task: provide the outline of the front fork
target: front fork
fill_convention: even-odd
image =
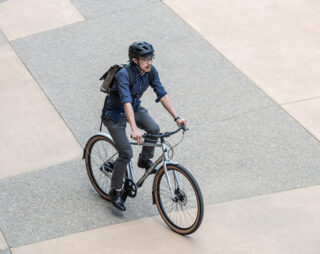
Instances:
[[[181,189],[181,185],[177,174],[175,170],[173,171],[174,177],[174,187],[171,180],[167,169],[167,165],[177,165],[179,164],[175,162],[170,160],[167,149],[166,150],[166,145],[163,141],[162,143],[161,141],[162,145],[164,159],[163,166],[169,188],[171,195],[173,201],[176,201],[175,188],[177,185],[178,189]],[[153,203],[155,203],[154,196],[153,194]]]
[[[176,185],[178,188],[179,189],[181,189],[181,185],[177,174],[175,170],[173,170],[174,178],[174,187],[171,182],[171,181],[167,168],[167,164],[172,164],[177,165],[178,163],[168,160],[169,161],[165,161],[163,165],[164,170],[167,180],[167,181],[170,191],[172,198],[173,202],[174,201],[176,200],[175,189]]]

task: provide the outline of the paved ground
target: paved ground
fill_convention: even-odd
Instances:
[[[170,243],[170,253],[182,250],[187,253],[319,253],[320,247],[319,201],[320,163],[319,69],[320,65],[319,30],[318,3],[295,1],[289,3],[245,1],[241,6],[235,1],[128,0],[117,3],[113,1],[52,0],[8,0],[0,2],[0,97],[1,113],[0,204],[0,253],[105,253],[106,248],[117,253],[160,253]],[[151,180],[147,181],[136,199],[127,201],[128,212],[120,214],[96,194],[90,184],[81,159],[81,149],[89,137],[98,131],[100,110],[104,99],[100,92],[98,79],[108,65],[127,60],[127,48],[130,43],[142,39],[152,42],[156,50],[156,65],[166,88],[173,100],[178,112],[189,119],[190,127],[183,144],[177,148],[175,159],[191,170],[201,186],[206,206],[204,224],[194,235],[184,238],[169,231],[159,217],[151,199]],[[151,90],[144,97],[143,103],[156,118],[163,130],[174,129],[173,121],[157,103]]]

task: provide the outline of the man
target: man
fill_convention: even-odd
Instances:
[[[109,195],[114,206],[122,211],[126,210],[121,193],[123,183],[123,179],[127,165],[130,161],[133,155],[132,149],[125,131],[127,121],[131,128],[131,136],[138,144],[142,144],[142,132],[138,131],[138,127],[150,134],[159,134],[159,127],[150,115],[146,109],[141,106],[141,97],[150,84],[157,96],[156,102],[160,102],[173,118],[178,126],[187,124],[186,119],[180,118],[177,114],[165,90],[160,81],[158,73],[156,69],[152,64],[154,57],[154,50],[151,44],[143,41],[139,41],[130,45],[129,50],[129,59],[130,63],[127,68],[123,68],[116,73],[114,83],[111,88],[110,95],[106,97],[103,112],[103,122],[112,137],[119,152],[119,157],[115,160],[111,184],[111,188]],[[154,147],[150,147],[144,146],[138,160],[138,167],[147,169],[153,165],[151,159],[154,154]],[[130,85],[129,70],[135,76],[134,83]],[[157,140],[152,139],[148,139],[147,142],[157,142]]]

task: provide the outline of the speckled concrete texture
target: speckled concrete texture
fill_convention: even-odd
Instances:
[[[242,1],[230,0],[223,1],[215,0],[164,0],[164,2],[188,24],[201,34],[205,39],[267,94],[280,105],[314,136],[320,141],[319,133],[320,129],[316,113],[319,109],[315,102],[320,97],[320,77],[319,73],[320,65],[320,42],[319,37],[320,19],[318,14],[320,7],[319,1],[310,1],[306,2],[298,0],[288,1],[256,1],[246,0]]]
[[[154,8],[155,4],[160,2],[160,0],[126,0],[118,1],[115,5],[115,2],[111,0],[93,0],[89,1],[83,0],[72,0],[72,2],[86,19],[91,19],[103,16],[111,15],[117,13],[124,11],[128,11],[130,9],[142,10],[146,8]],[[136,15],[128,16],[127,20],[128,24],[133,19],[140,14],[140,10]],[[145,18],[149,20],[149,17],[145,17]]]
[[[11,253],[10,249],[5,249],[7,250],[0,250],[0,254],[11,254]]]
[[[320,223],[317,218],[320,211],[319,200],[320,186],[255,197],[248,199],[208,206],[206,212],[202,227],[193,235],[184,237],[169,231],[158,216],[129,222],[121,224],[80,233],[12,249],[14,254],[34,254],[41,253],[46,254],[91,253],[105,253],[107,244],[114,254],[131,253],[178,253],[182,251],[188,254],[198,253],[235,254],[255,253],[268,254],[299,254],[303,253],[312,254],[319,253],[320,242],[319,237]],[[122,243],[125,238],[125,244]]]
[[[151,185],[151,178],[147,180],[143,187],[139,192],[139,196],[134,200],[128,199],[127,206],[128,211],[125,213],[118,212],[110,203],[100,198],[91,185],[82,162],[84,161],[76,160],[36,172],[2,180],[0,186],[0,208],[0,225],[10,247],[18,246],[79,232],[107,225],[121,223],[126,221],[154,215],[158,212],[152,204]]]
[[[73,25],[45,33],[14,41],[13,46],[30,70],[82,144],[98,129],[104,95],[99,90],[100,83],[99,79],[109,65],[127,61],[127,50],[129,44],[136,40],[143,39],[151,41],[156,49],[156,59],[155,64],[159,71],[161,79],[180,114],[190,119],[190,125],[202,125],[205,120],[206,125],[222,120],[234,117],[239,114],[274,106],[274,103],[259,90],[198,35],[164,5],[155,4],[154,8],[145,8],[141,10],[133,6],[128,10],[123,10],[108,16]],[[154,103],[155,95],[150,92],[145,95],[142,103],[158,116],[157,120],[162,128],[175,128],[172,120],[159,105]],[[152,11],[153,16],[148,25],[142,30],[136,30],[145,23],[145,16]],[[128,16],[134,16],[138,9],[140,14],[135,18],[135,22],[130,24],[126,22]],[[194,59],[198,59],[199,64],[194,64]],[[190,101],[186,95],[186,91],[190,96]]]
[[[207,247],[211,252],[213,230],[217,230],[215,239],[222,244],[219,250],[224,251],[246,253],[261,253],[267,243],[277,247],[276,251],[283,251],[282,247],[294,246],[288,241],[281,245],[272,244],[274,239],[284,237],[287,229],[298,223],[297,229],[303,231],[312,224],[309,220],[303,223],[304,215],[319,209],[305,202],[309,210],[305,212],[295,205],[300,199],[294,199],[296,192],[291,195],[292,201],[287,203],[279,198],[272,212],[268,208],[274,203],[259,197],[253,197],[254,201],[246,199],[254,196],[320,184],[319,162],[320,144],[315,138],[263,92],[239,70],[172,11],[160,1],[124,1],[118,2],[73,0],[74,4],[87,20],[48,31],[11,41],[10,44],[80,143],[84,145],[90,136],[98,131],[104,95],[99,92],[100,77],[111,64],[126,62],[128,45],[134,41],[141,40],[151,41],[156,50],[156,59],[154,63],[167,90],[180,116],[188,118],[190,130],[186,133],[183,143],[175,149],[174,159],[190,170],[197,180],[202,190],[206,207],[205,214],[209,216],[197,233],[189,237],[182,237],[171,232],[159,218],[155,223],[154,218],[138,221],[131,221],[158,214],[152,203],[151,192],[152,178],[148,179],[134,200],[128,199],[126,213],[117,212],[110,203],[101,199],[93,189],[86,174],[83,161],[78,159],[34,172],[0,180],[0,215],[0,227],[6,238],[10,247],[22,247],[13,249],[13,253],[37,253],[38,248],[59,253],[56,249],[46,247],[53,243],[58,249],[60,239],[74,239],[82,244],[68,245],[65,251],[75,246],[86,252],[105,253],[109,239],[107,231],[114,228],[120,235],[116,239],[112,238],[112,245],[120,239],[123,248],[123,240],[133,235],[138,237],[136,252],[143,252],[144,241],[149,241],[154,251],[154,241],[175,241],[171,248],[181,251],[185,246],[195,247],[199,253],[206,253]],[[156,119],[163,131],[171,130],[176,127],[172,119],[159,104],[154,103],[155,96],[150,88],[143,97],[142,103]],[[85,242],[78,233],[92,229],[101,234],[92,241]],[[272,235],[271,229],[278,226],[282,219],[289,224],[277,232],[278,236]],[[289,221],[284,218],[289,213],[282,213],[282,207],[286,210],[291,208],[298,211]],[[173,144],[177,143],[181,136],[177,135],[168,140]],[[138,225],[138,233],[127,233]],[[258,234],[250,233],[255,230],[262,233],[262,242]],[[134,166],[139,151],[135,148]],[[216,204],[232,200],[237,200],[228,204]],[[298,231],[289,237],[301,236]],[[258,245],[249,245],[255,239]],[[270,218],[264,225],[263,218]],[[262,246],[257,252],[254,246]],[[89,246],[90,251],[80,245]],[[318,243],[312,239],[309,244]],[[278,209],[278,201],[283,205]],[[251,224],[250,219],[258,219]],[[163,244],[159,248],[168,248]],[[297,214],[303,215],[297,219]],[[97,229],[109,225],[113,226]]]

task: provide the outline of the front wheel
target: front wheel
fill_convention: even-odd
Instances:
[[[154,197],[157,208],[161,216],[167,225],[174,231],[183,235],[191,234],[197,230],[201,224],[203,218],[204,208],[202,195],[199,187],[196,181],[189,171],[179,165],[167,165],[167,176],[163,166],[158,172],[155,177],[153,190],[154,192]],[[169,181],[172,188],[173,195],[170,190]]]

